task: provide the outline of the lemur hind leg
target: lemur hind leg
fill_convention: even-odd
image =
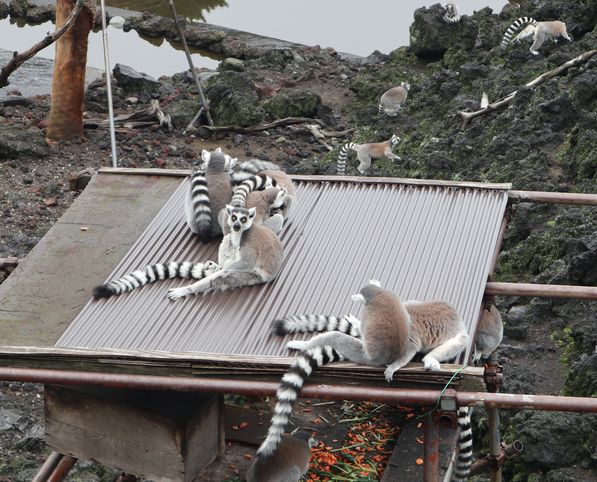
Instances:
[[[425,355],[422,360],[426,369],[430,371],[435,371],[440,369],[440,363],[455,357],[459,354],[466,348],[466,344],[469,338],[467,334],[461,333],[454,337],[439,345]]]
[[[371,156],[367,153],[365,149],[360,149],[362,150],[357,151],[357,157],[360,162],[359,166],[357,168],[358,172],[362,174],[366,172],[371,166]]]
[[[178,288],[173,288],[168,291],[168,299],[175,300],[190,295],[212,291],[217,291],[226,289],[253,285],[263,282],[263,279],[255,273],[250,271],[241,271],[230,268],[224,268],[205,278],[197,282],[187,286]]]
[[[534,41],[530,48],[530,52],[534,55],[538,55],[539,53],[537,50],[543,43],[545,39],[545,34],[542,29],[538,28],[535,30]]]
[[[262,222],[263,225],[274,232],[274,233],[279,234],[283,227],[284,222],[284,218],[282,214],[278,213],[271,216]]]
[[[359,364],[372,365],[376,365],[375,361],[371,359],[369,355],[366,351],[360,339],[351,336],[340,332],[328,332],[330,333],[319,334],[307,341],[299,341],[297,340],[288,342],[286,346],[290,349],[302,350],[325,346],[329,346],[336,350],[342,357],[349,361]]]
[[[387,366],[386,370],[384,371],[384,375],[387,381],[390,382],[392,381],[393,375],[397,370],[401,368],[409,362],[415,356],[417,352],[416,348],[412,348],[407,351],[399,358]]]

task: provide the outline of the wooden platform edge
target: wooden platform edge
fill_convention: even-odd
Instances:
[[[289,175],[294,181],[315,182],[356,182],[370,184],[397,184],[421,186],[432,186],[500,190],[509,191],[512,187],[512,183],[488,183],[460,181],[420,179],[408,178],[384,177],[376,177],[317,175]],[[98,173],[103,174],[138,175],[184,177],[189,176],[193,171],[189,169],[140,168],[123,168],[103,167],[98,170]]]
[[[0,366],[18,368],[85,371],[90,372],[138,374],[161,376],[240,378],[263,380],[278,379],[287,369],[294,357],[273,357],[203,353],[180,353],[134,350],[71,348],[23,346],[0,346]],[[461,365],[444,364],[439,371],[427,372],[421,363],[409,363],[406,367],[395,373],[395,381],[403,384],[433,389],[441,388],[456,374],[451,384],[456,389],[468,391],[485,391],[483,380],[483,368],[467,367],[463,369]],[[355,384],[387,385],[383,376],[383,368],[369,367],[343,362],[324,367],[313,375],[313,381],[336,383],[356,382]]]

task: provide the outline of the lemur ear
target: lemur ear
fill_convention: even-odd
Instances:
[[[209,162],[210,156],[210,152],[204,149],[203,148],[201,155],[202,160],[205,162]]]
[[[256,213],[256,208],[250,208],[249,211],[249,217],[251,218],[255,217]]]
[[[360,294],[355,294],[351,296],[352,300],[359,303],[364,304],[365,304],[365,299],[362,294],[358,293]]]
[[[369,284],[376,286],[380,288],[381,288],[381,283],[377,280],[373,279],[369,281]]]
[[[222,151],[221,147],[219,147],[215,149],[215,152],[222,152]]]
[[[226,210],[228,215],[230,215],[232,211],[233,207],[232,205],[226,205]]]

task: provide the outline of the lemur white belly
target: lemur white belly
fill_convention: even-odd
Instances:
[[[229,266],[240,259],[240,235],[233,231],[225,236],[222,241],[219,248],[218,257],[220,268],[224,268]]]

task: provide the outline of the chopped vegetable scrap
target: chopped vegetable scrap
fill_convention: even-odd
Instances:
[[[333,448],[321,442],[313,449],[310,464],[310,469],[306,476],[307,480],[324,482],[331,481],[375,482],[380,480],[393,449],[399,430],[395,422],[390,419],[395,408],[372,403],[358,403],[350,406],[350,416],[338,422],[353,422],[342,445],[338,448]]]

